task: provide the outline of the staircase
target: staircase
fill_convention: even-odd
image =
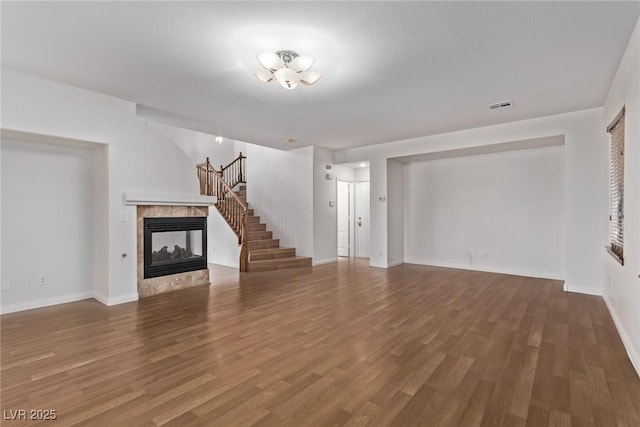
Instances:
[[[272,231],[267,230],[267,224],[260,221],[260,216],[256,216],[253,208],[250,208],[246,198],[246,182],[244,178],[245,164],[245,157],[240,153],[239,157],[226,166],[221,166],[220,171],[215,170],[207,157],[205,163],[196,165],[200,184],[200,191],[201,195],[217,196],[216,208],[238,237],[238,243],[241,247],[240,260],[240,272],[254,272],[306,267],[311,266],[311,258],[296,256],[296,248],[282,248],[279,244],[279,239],[274,239]]]

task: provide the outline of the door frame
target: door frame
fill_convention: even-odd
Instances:
[[[338,226],[340,205],[339,200],[339,182],[343,182],[348,184],[348,199],[347,214],[348,236],[347,234],[348,241],[347,250],[348,254],[347,257],[351,258],[355,257],[355,204],[355,183],[352,181],[348,181],[336,179],[336,239],[337,237],[337,228]],[[336,256],[341,257],[337,253],[338,245],[336,241]]]

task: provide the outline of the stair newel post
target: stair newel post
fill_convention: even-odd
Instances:
[[[231,176],[236,177],[237,177],[237,172],[238,168],[236,163],[233,163],[232,171],[231,172]]]
[[[198,172],[200,183],[201,194],[208,195],[207,180],[208,182],[206,170],[202,169],[203,168],[198,168]]]
[[[213,195],[213,190],[212,186],[213,182],[213,178],[210,173],[211,167],[210,160],[208,156],[206,159],[204,171],[205,177],[205,194],[208,195]]]
[[[248,227],[248,219],[247,210],[243,208],[242,213],[242,217],[241,236],[242,240],[241,244],[240,261],[240,272],[248,272],[248,258],[249,254],[248,245],[248,237],[247,233]]]
[[[241,154],[243,153],[241,151],[239,154],[240,163],[239,161],[239,181],[241,182],[245,182],[244,175],[244,161],[245,157]]]
[[[219,183],[219,190],[222,197],[226,205],[228,198],[229,200],[229,195],[226,188],[225,187],[225,182],[222,176],[222,173],[219,173],[217,178]]]
[[[238,226],[238,206],[237,202],[235,203],[233,203],[233,212],[232,214],[234,228]]]

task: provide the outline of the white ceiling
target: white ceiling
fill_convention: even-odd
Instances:
[[[239,140],[286,149],[315,145],[337,150],[601,106],[640,12],[640,2],[171,2],[2,2],[2,66],[137,102],[146,115],[161,117],[165,121]],[[315,85],[287,91],[275,83],[264,85],[251,74],[258,68],[255,54],[289,48],[317,58],[314,68],[325,76]],[[514,108],[489,111],[486,104],[512,99]],[[283,144],[284,137],[296,140],[295,144]]]

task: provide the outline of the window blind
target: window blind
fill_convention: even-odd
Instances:
[[[624,215],[624,157],[625,111],[624,107],[607,129],[610,134],[610,213],[609,217],[610,229],[610,250],[622,263],[623,259]]]

